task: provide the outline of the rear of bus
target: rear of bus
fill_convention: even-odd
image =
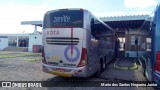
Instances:
[[[87,51],[85,45],[83,45],[85,41],[85,38],[84,38],[86,30],[83,28],[84,24],[84,10],[80,9],[71,9],[73,10],[65,9],[59,9],[61,10],[57,10],[49,11],[45,14],[43,24],[43,43],[42,58],[43,56],[42,67],[43,71],[49,73],[60,76],[69,77],[73,77],[71,76],[78,77],[87,77]]]

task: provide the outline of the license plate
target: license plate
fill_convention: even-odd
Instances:
[[[64,72],[54,71],[49,72],[55,75],[66,77],[72,77],[72,75],[73,74]]]
[[[55,70],[58,72],[64,72],[64,69],[59,68]]]

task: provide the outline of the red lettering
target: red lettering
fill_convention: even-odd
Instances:
[[[56,35],[56,32],[58,31],[54,31],[54,35]]]
[[[50,35],[53,35],[54,34],[53,31],[50,31]]]
[[[57,31],[56,35],[59,35],[59,31]]]
[[[49,31],[47,31],[47,35],[49,35]]]
[[[59,31],[55,31],[51,30],[52,31],[47,31],[47,35],[59,35]]]

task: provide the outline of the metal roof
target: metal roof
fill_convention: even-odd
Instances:
[[[121,21],[134,20],[149,20],[147,19],[151,16],[147,15],[133,15],[129,16],[122,16],[108,17],[101,17],[99,18],[103,21]]]
[[[23,21],[22,20],[21,25],[32,25],[41,26],[42,28],[42,21],[40,20],[38,21]]]
[[[123,16],[111,17],[107,17],[99,18],[102,20],[111,27],[115,29],[120,28],[120,29],[124,29],[128,28],[135,29],[140,28],[145,21],[149,21],[148,22],[152,21],[152,17],[151,17],[148,15],[133,15],[131,16]]]
[[[99,18],[110,26],[115,29],[118,28],[140,28],[143,23],[145,20],[149,21],[153,20],[151,19],[153,18],[148,15],[132,15],[128,16],[122,16],[108,17],[101,17]],[[42,22],[44,21],[39,20],[41,21],[23,21],[22,20],[21,25],[34,25],[43,27],[42,26]]]

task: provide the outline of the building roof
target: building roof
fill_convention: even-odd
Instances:
[[[142,24],[143,24],[145,20],[149,21],[153,20],[151,19],[153,18],[148,15],[132,15],[128,16],[122,16],[108,17],[101,17],[99,18],[110,26],[115,29],[116,28],[140,28]],[[44,22],[40,20],[38,21],[23,21],[22,20],[21,25],[30,25],[41,26],[42,28],[42,22]]]
[[[128,16],[122,16],[108,17],[101,17],[99,18],[103,21],[122,21],[135,20],[149,20],[147,19],[151,16],[147,15],[132,15]]]
[[[99,18],[102,20],[107,24],[114,29],[120,28],[121,29],[131,28],[132,29],[136,29],[141,27],[145,21],[149,21],[148,22],[152,21],[152,17],[151,17],[148,15],[133,15],[131,16],[124,16],[110,17],[105,17]]]
[[[41,26],[42,28],[42,20],[38,20],[40,21],[23,21],[22,20],[21,25],[30,25]]]

